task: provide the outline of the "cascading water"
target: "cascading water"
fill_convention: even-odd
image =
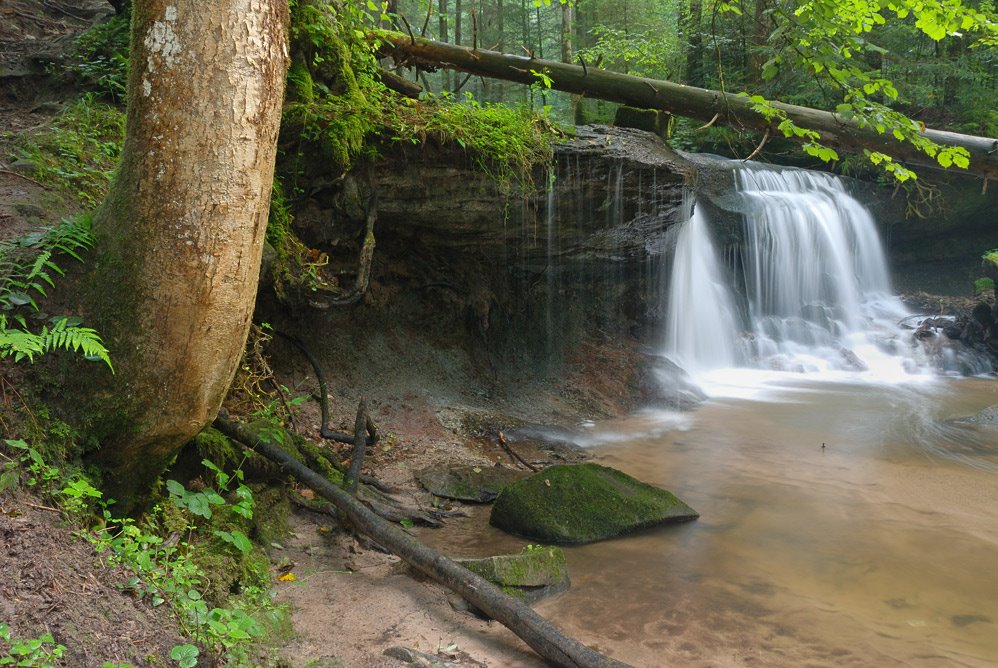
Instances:
[[[903,343],[903,334],[897,323],[909,314],[898,298],[892,296],[885,255],[872,218],[862,205],[847,193],[839,179],[826,174],[797,170],[778,170],[747,166],[736,168],[736,188],[745,221],[744,241],[724,265],[719,261],[703,214],[696,210],[679,234],[670,284],[666,356],[692,376],[706,390],[734,368],[852,377],[888,381],[914,377],[925,363],[913,357],[918,352]]]

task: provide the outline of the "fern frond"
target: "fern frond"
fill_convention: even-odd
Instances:
[[[55,322],[50,329],[47,325],[37,334],[23,328],[9,328],[6,316],[0,315],[0,358],[14,356],[15,362],[26,358],[33,363],[35,356],[40,356],[54,350],[67,350],[82,354],[85,358],[103,361],[114,372],[108,352],[97,332],[91,328],[68,325],[68,318],[62,318]]]

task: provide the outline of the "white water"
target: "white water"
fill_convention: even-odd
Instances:
[[[810,378],[893,383],[930,380],[934,374],[922,352],[911,344],[911,332],[899,329],[898,322],[910,314],[892,291],[883,248],[870,213],[833,176],[800,170],[774,170],[746,166],[737,170],[737,189],[746,213],[743,248],[727,254],[727,267],[719,261],[704,215],[696,210],[679,234],[670,285],[666,356],[687,372],[709,396],[755,396],[761,386],[791,382],[805,374]]]

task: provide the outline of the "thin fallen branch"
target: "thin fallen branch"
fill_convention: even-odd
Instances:
[[[764,135],[761,141],[758,145],[752,152],[750,155],[743,159],[743,163],[749,161],[761,152],[765,145],[770,135],[770,128],[766,128]]]
[[[11,175],[25,180],[29,182],[39,186],[46,190],[50,190],[52,188],[36,180],[12,170],[4,169],[0,169],[0,173]]]
[[[505,437],[504,433],[500,431],[498,436],[498,440],[500,444],[513,459],[535,472],[539,470],[536,466],[528,462],[512,449],[509,445]]]
[[[371,538],[421,572],[459,594],[472,605],[508,628],[553,665],[566,668],[629,668],[627,664],[608,657],[563,634],[552,624],[526,605],[501,591],[498,587],[454,562],[443,554],[424,545],[396,525],[384,521],[359,501],[315,472],[302,465],[286,452],[239,425],[223,418],[216,418],[216,428],[261,455],[275,462],[317,493],[330,501],[349,518],[357,531]]]

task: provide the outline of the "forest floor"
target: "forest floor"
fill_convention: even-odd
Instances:
[[[627,407],[620,398],[635,391],[627,383],[638,357],[627,345],[610,343],[585,353],[562,382],[506,387],[499,398],[482,387],[473,360],[465,351],[435,348],[430,341],[413,340],[406,332],[369,332],[361,350],[348,338],[339,338],[317,353],[327,370],[344,369],[332,378],[332,428],[349,430],[358,398],[365,395],[383,436],[366,463],[366,472],[395,487],[414,504],[429,507],[433,500],[415,481],[414,472],[441,463],[515,466],[495,440],[499,430],[523,422],[564,427],[583,419],[620,415]],[[270,552],[276,576],[279,564],[293,564],[294,582],[276,582],[278,603],[288,605],[296,635],[277,652],[287,665],[299,667],[314,659],[327,659],[321,666],[400,668],[408,664],[382,654],[389,647],[402,646],[433,654],[455,666],[538,666],[545,665],[503,626],[478,618],[443,588],[412,572],[401,560],[345,533],[331,516],[297,509],[290,518],[291,534]],[[64,665],[88,667],[107,661],[127,661],[137,665],[170,665],[169,648],[184,641],[164,607],[154,609],[122,591],[127,572],[107,566],[64,520],[37,498],[18,492],[0,494],[0,624],[9,624],[15,636],[34,637],[49,631],[68,649]],[[36,85],[71,38],[111,10],[102,0],[5,0],[0,15],[0,239],[18,237],[40,225],[52,224],[79,208],[75,202],[10,164],[14,136],[45,124],[77,92]],[[312,371],[294,349],[274,341],[272,363],[277,381],[299,396],[312,394],[318,385]],[[296,418],[301,434],[318,433],[319,408],[310,401],[299,408]],[[545,456],[534,444],[519,444],[528,460]],[[13,400],[5,385],[2,400]]]

